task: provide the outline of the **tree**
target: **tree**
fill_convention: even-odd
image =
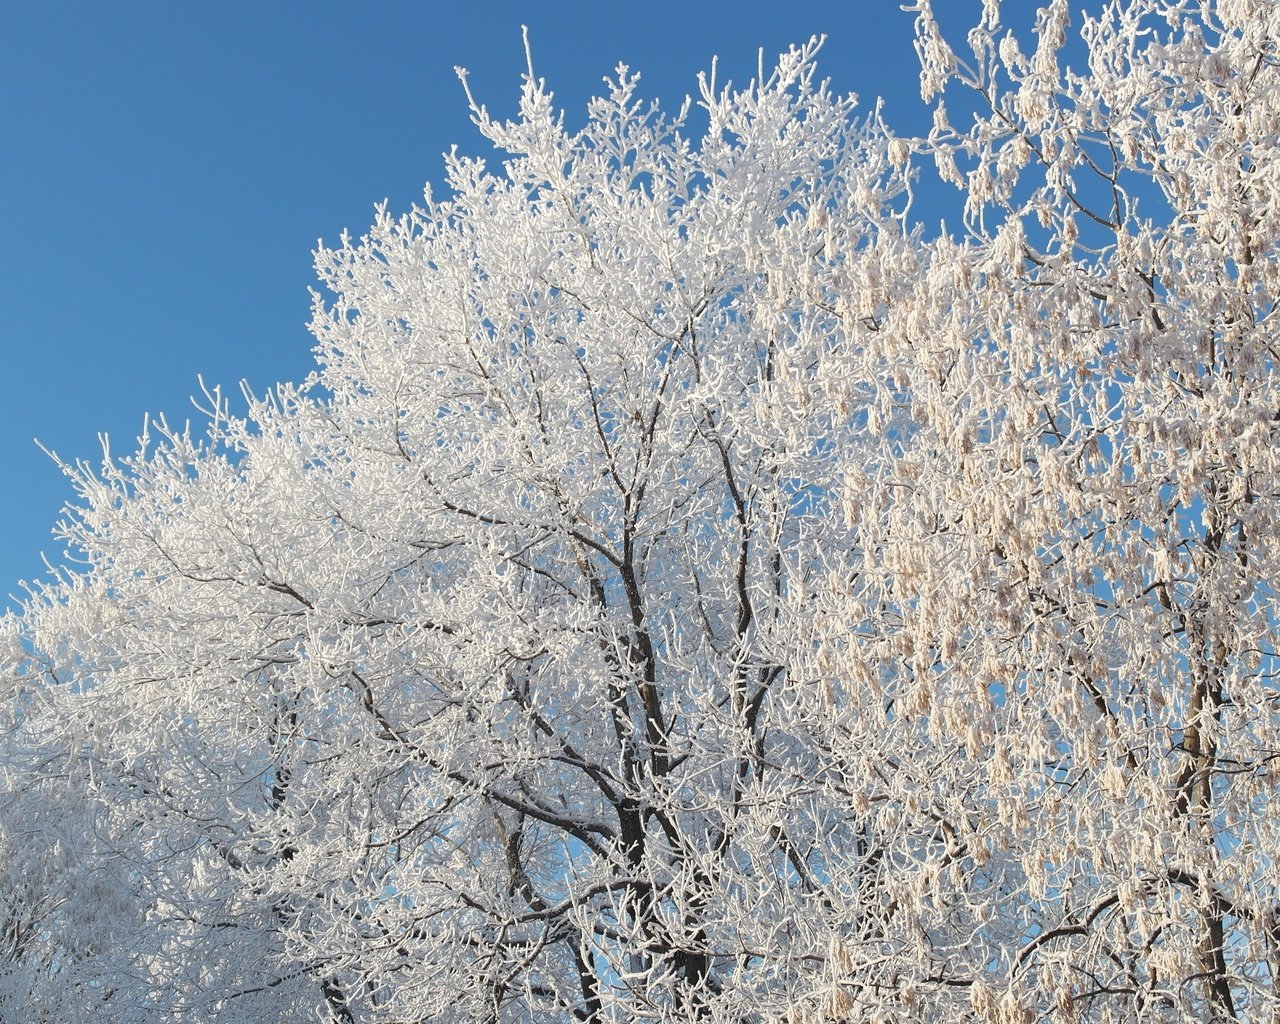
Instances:
[[[624,67],[579,132],[568,132],[530,69],[517,120],[500,123],[472,102],[480,132],[510,156],[501,174],[454,155],[448,196],[318,254],[317,372],[236,414],[211,390],[207,439],[156,427],[133,457],[70,469],[82,499],[63,528],[90,568],[34,596],[16,624],[8,679],[24,701],[8,732],[61,744],[101,843],[80,852],[126,879],[132,907],[90,927],[114,928],[110,1019],[406,1021],[1261,1020],[1280,1016],[1280,899],[1276,833],[1277,425],[1276,337],[1280,14],[1259,0],[1117,3],[1081,20],[1083,48],[1069,42],[1065,0],[1040,11],[1029,57],[990,0],[961,62],[922,0],[916,10],[923,95],[936,111],[927,139],[901,139],[815,78],[816,42],[784,54],[772,76],[737,92],[701,81],[702,134],[640,102]],[[927,159],[963,196],[963,234],[932,236],[911,221],[911,198]],[[5,753],[24,785],[50,778],[48,762]],[[54,952],[44,969],[79,978],[96,959]],[[953,129],[943,96],[973,121]]]

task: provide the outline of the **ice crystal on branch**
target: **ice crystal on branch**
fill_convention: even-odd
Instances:
[[[90,568],[36,596],[7,630],[3,813],[14,894],[6,901],[0,1013],[31,1005],[58,1019],[271,1021],[1257,1021],[1280,1012],[1276,832],[1277,455],[1276,301],[1280,222],[1280,14],[1261,2],[1109,4],[1085,14],[1053,0],[1020,37],[987,0],[964,54],[917,2],[922,93],[937,111],[927,138],[901,139],[818,78],[813,41],[739,91],[702,79],[703,132],[645,102],[624,66],[572,133],[530,67],[517,117],[502,123],[471,98],[476,126],[507,157],[500,170],[452,154],[446,195],[318,254],[314,378],[256,399],[241,418],[214,392],[206,440],[159,429],[135,456],[72,472],[82,497],[65,529]],[[911,222],[911,191],[932,165],[954,185],[961,235],[933,237]]]

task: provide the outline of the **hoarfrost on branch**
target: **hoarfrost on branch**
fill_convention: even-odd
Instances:
[[[514,121],[472,114],[504,165],[450,156],[447,195],[318,254],[317,369],[307,382],[255,398],[242,416],[214,389],[201,439],[156,425],[135,456],[69,470],[81,495],[63,527],[88,569],[42,588],[4,628],[0,815],[0,1020],[391,1021],[1259,1021],[1280,1019],[1277,648],[1280,217],[1280,12],[1264,0],[1130,0],[1086,13],[1052,0],[1023,38],[1003,28],[998,0],[957,49],[922,0],[915,4],[923,95],[936,112],[927,138],[901,138],[818,79],[812,42],[742,91],[702,79],[697,116],[647,106],[623,67],[574,133],[531,70]],[[958,236],[916,227],[911,200],[932,172],[956,184]]]

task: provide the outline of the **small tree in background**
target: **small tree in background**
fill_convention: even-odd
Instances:
[[[23,826],[33,861],[49,846],[31,794],[63,792],[94,829],[74,856],[117,879],[119,908],[36,930],[58,949],[31,968],[15,944],[0,971],[5,994],[58,974],[101,1019],[412,1021],[1258,1021],[1280,1013],[1275,704],[1277,424],[1276,340],[1280,14],[1260,1],[1118,3],[1082,20],[1083,49],[1068,46],[1068,7],[1053,0],[1025,53],[990,1],[962,62],[917,3],[923,94],[936,108],[928,139],[901,140],[815,78],[816,43],[790,51],[768,79],[735,93],[702,81],[705,132],[641,103],[624,68],[579,133],[567,132],[531,71],[513,123],[473,110],[483,135],[510,156],[502,173],[453,157],[448,196],[318,256],[317,373],[234,414],[214,391],[206,440],[158,429],[135,456],[73,473],[83,501],[64,528],[91,568],[32,599],[13,631],[4,819]],[[962,189],[964,234],[931,238],[910,219],[913,153]],[[83,870],[34,876],[59,906],[83,899]],[[970,126],[952,128],[943,94],[977,98]]]

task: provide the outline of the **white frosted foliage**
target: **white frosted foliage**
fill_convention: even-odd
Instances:
[[[400,216],[380,207],[370,232],[318,253],[313,377],[234,407],[214,388],[201,438],[154,425],[135,455],[67,469],[80,494],[63,527],[87,569],[44,587],[1,630],[0,1019],[397,1022],[1256,1021],[1280,1019],[1280,803],[1276,791],[1280,442],[1276,307],[1280,294],[1280,15],[1258,0],[1047,5],[1021,38],[985,0],[962,47],[916,3],[922,94],[936,112],[926,138],[901,138],[821,81],[811,41],[741,91],[702,78],[696,104],[671,117],[641,100],[638,77],[622,67],[575,132],[531,70],[510,123],[470,101],[479,132],[505,154],[501,169],[453,153],[441,197]],[[954,203],[951,234],[915,226],[912,197],[934,173]]]

